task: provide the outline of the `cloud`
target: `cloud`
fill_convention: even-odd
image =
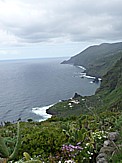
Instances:
[[[80,1],[72,0],[61,0],[63,1],[57,0],[26,0],[1,0],[0,3],[0,44],[7,45],[24,45],[36,43],[47,42],[54,42],[52,43],[61,42],[80,42],[96,40],[104,40],[108,41],[108,40],[112,41],[121,40],[122,32],[121,28],[122,24],[122,10],[121,8],[122,4],[122,0],[104,0],[100,1],[96,0],[78,0]]]
[[[3,57],[4,55],[8,55],[8,54],[10,55],[13,54],[11,55],[15,54],[19,54],[19,51],[11,49],[7,50],[9,49],[0,49],[0,56],[2,53]]]

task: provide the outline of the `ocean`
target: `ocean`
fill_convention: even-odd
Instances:
[[[60,64],[65,58],[53,58],[51,59],[34,59],[16,60],[0,61],[0,122],[8,121],[12,122],[16,122],[20,117],[22,121],[27,121],[28,119],[32,119],[35,121],[42,121],[52,116],[46,114],[46,109],[53,105],[61,100],[65,100],[70,98],[74,96],[75,92],[83,96],[93,95],[98,87],[100,86],[100,83],[96,84],[90,82],[94,79],[88,78],[82,78],[80,77],[83,70],[81,67],[76,67],[72,65]]]

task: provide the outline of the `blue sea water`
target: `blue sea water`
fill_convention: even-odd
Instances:
[[[54,58],[52,59],[38,59],[22,60],[0,61],[0,122],[7,121],[12,121],[10,122],[17,121],[20,117],[23,121],[27,121],[27,119],[42,120],[48,118],[47,114],[45,114],[45,110],[49,107],[48,106],[58,102],[60,100],[65,100],[73,97],[75,91],[81,95],[86,96],[94,94],[96,90],[100,84],[94,84],[96,83],[91,84],[91,79],[83,78],[79,78],[80,74],[83,70],[80,68],[72,66],[73,65],[59,64],[65,59],[61,58]]]

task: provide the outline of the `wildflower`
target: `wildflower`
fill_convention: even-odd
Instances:
[[[72,160],[67,160],[63,163],[76,163]]]
[[[77,145],[78,146],[75,146],[71,144],[69,145],[63,145],[62,150],[71,151],[69,152],[76,150],[82,150],[83,148]]]
[[[91,153],[88,151],[87,152],[90,156]]]
[[[102,137],[107,138],[107,136],[105,135]]]
[[[102,129],[101,133],[104,134],[104,131]]]
[[[78,142],[77,145],[80,145],[81,143],[82,142]]]
[[[73,104],[69,103],[68,105],[71,106]]]
[[[86,146],[89,146],[90,144],[91,143],[86,143]]]

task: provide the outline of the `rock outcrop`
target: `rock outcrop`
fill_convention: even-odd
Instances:
[[[105,140],[103,146],[100,150],[99,154],[96,158],[96,163],[108,163],[108,160],[109,158],[113,153],[114,152],[117,150],[117,147],[115,143],[117,140],[119,135],[118,132],[110,132],[108,135],[108,140]]]

